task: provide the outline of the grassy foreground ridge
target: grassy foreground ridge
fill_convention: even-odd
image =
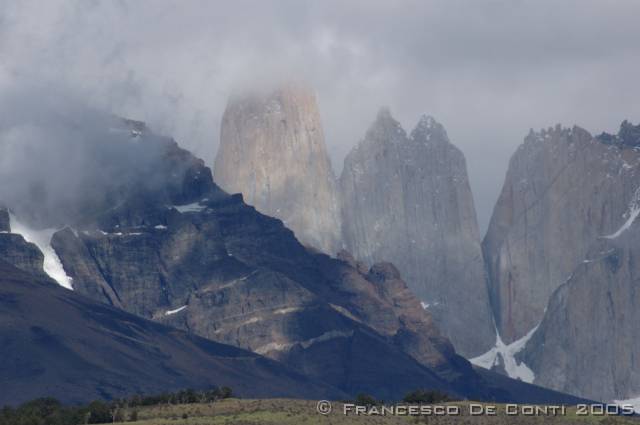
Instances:
[[[640,420],[636,418],[609,416],[602,417],[588,416],[576,416],[575,408],[569,408],[565,417],[541,417],[505,416],[503,412],[494,417],[483,416],[439,417],[343,416],[342,403],[334,402],[332,413],[325,416],[316,412],[316,401],[281,399],[260,400],[226,399],[211,404],[169,405],[144,407],[139,410],[136,424],[143,425],[275,425],[310,425],[333,424],[337,425],[376,424],[382,425],[403,424],[429,424],[440,425],[467,424],[471,425],[544,424],[568,424],[639,425]],[[468,402],[451,402],[462,407],[462,411],[466,413]],[[128,424],[122,421],[121,425]]]

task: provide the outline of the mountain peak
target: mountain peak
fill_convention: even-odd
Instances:
[[[390,121],[394,121],[395,123],[395,120],[392,115],[389,107],[385,106],[384,106],[379,109],[379,110],[376,117],[376,122],[380,121],[383,122]]]
[[[433,117],[423,116],[409,137],[387,108],[382,108],[361,142],[346,156],[341,177],[342,221],[345,247],[357,259],[369,265],[389,261],[396,266],[397,270],[388,265],[376,265],[369,274],[376,282],[391,281],[399,274],[406,276],[408,285],[425,303],[433,305],[434,321],[464,355],[474,357],[490,348],[495,337],[481,256],[480,244],[472,196],[469,186],[465,160],[462,152],[448,141],[444,128]]]
[[[263,213],[280,219],[293,230],[302,243],[330,254],[337,252],[339,245],[339,228],[338,196],[335,186],[335,178],[327,152],[321,120],[314,90],[304,83],[290,82],[271,90],[234,96],[228,102],[222,122],[220,144],[214,164],[214,180],[225,190],[231,193],[242,193],[247,202]]]
[[[436,125],[440,125],[435,119],[435,118],[429,115],[423,114],[420,118],[416,127],[416,129],[421,128],[430,129],[436,126]]]
[[[371,125],[368,130],[365,137],[365,141],[374,141],[377,143],[384,143],[389,141],[394,142],[400,142],[406,140],[406,133],[399,122],[393,117],[388,107],[381,107],[377,114],[375,121]]]
[[[438,122],[430,115],[423,114],[420,118],[415,128],[411,133],[411,138],[415,140],[427,142],[433,140],[439,140],[448,141],[448,137],[443,125]]]
[[[606,144],[613,144],[632,147],[640,147],[640,124],[634,125],[626,119],[621,124],[618,134],[615,135],[604,132],[597,137],[598,140]]]

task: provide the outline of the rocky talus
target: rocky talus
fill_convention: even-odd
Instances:
[[[386,108],[382,109],[362,140],[346,157],[340,181],[343,219],[343,232],[347,249],[358,259],[368,264],[384,261],[389,261],[396,265],[411,289],[422,301],[424,306],[433,316],[436,324],[462,354],[471,357],[487,350],[496,341],[488,297],[480,240],[472,195],[470,190],[464,155],[450,141],[443,126],[430,117],[423,116],[409,136]]]

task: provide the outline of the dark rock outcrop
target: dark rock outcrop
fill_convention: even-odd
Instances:
[[[231,193],[242,193],[246,202],[264,214],[279,218],[293,231],[301,242],[329,254],[335,254],[340,247],[340,232],[338,199],[334,174],[326,150],[323,131],[314,93],[306,86],[290,84],[265,95],[255,93],[235,96],[230,99],[222,121],[220,143],[214,164],[214,180],[220,187]]]
[[[33,244],[26,241],[22,235],[11,233],[10,217],[8,209],[0,209],[0,260],[3,260],[25,272],[41,278],[47,277],[43,269],[44,257],[41,251]]]
[[[396,265],[414,293],[420,298],[434,317],[436,324],[462,354],[471,357],[487,350],[495,340],[475,211],[463,154],[450,143],[443,126],[430,117],[423,117],[409,137],[387,110],[383,108],[361,142],[346,157],[340,181],[342,198],[343,232],[346,245],[356,258],[369,264],[381,261],[389,261]]]
[[[7,209],[0,208],[0,232],[10,232],[10,218],[9,213]]]
[[[387,270],[390,266],[375,266],[365,274],[345,262],[307,251],[279,221],[264,216],[242,203],[241,198],[228,196],[224,199],[201,201],[201,211],[180,212],[163,207],[156,211],[161,221],[144,226],[111,228],[75,233],[69,229],[58,232],[52,242],[77,291],[140,315],[170,324],[216,341],[248,349],[294,366],[312,378],[322,380],[347,392],[367,391],[380,397],[393,398],[419,384],[461,394],[472,390],[468,383],[476,379],[468,364],[457,356],[448,341],[439,335],[428,314],[410,293],[397,274]],[[388,375],[372,372],[373,368],[389,371]]]
[[[36,276],[45,277],[46,275],[43,270],[44,257],[38,247],[33,244],[26,242],[24,238],[20,235],[8,233],[6,234],[0,234],[0,259],[8,262],[21,270]]]
[[[596,137],[603,143],[629,147],[640,147],[640,124],[634,125],[626,120],[621,123],[620,129],[617,135],[614,135],[604,132],[600,135]]]

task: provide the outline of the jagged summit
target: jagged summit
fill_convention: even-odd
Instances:
[[[401,143],[406,141],[407,136],[405,131],[397,120],[393,117],[389,108],[387,107],[381,107],[377,114],[375,119],[370,126],[367,131],[364,139],[358,144],[358,148],[364,148],[371,144]]]
[[[546,128],[542,128],[537,131],[531,128],[524,141],[530,143],[534,143],[551,139],[558,140],[567,139],[571,142],[580,141],[586,141],[590,142],[592,138],[591,134],[585,129],[579,126],[575,125],[571,127],[564,127],[562,124],[558,123],[554,126],[550,126]],[[576,135],[578,137],[571,137]]]
[[[364,146],[371,143],[407,143],[416,142],[425,143],[441,141],[442,142],[449,142],[448,136],[444,126],[437,121],[430,115],[423,114],[409,136],[402,126],[393,116],[388,107],[381,107],[376,116],[376,118],[369,128],[364,139],[360,144]]]
[[[623,147],[640,147],[640,124],[634,125],[625,119],[621,124],[618,134],[615,135],[604,132],[597,137],[598,140],[606,144],[617,145]]]
[[[431,116],[423,114],[411,134],[411,140],[426,142],[437,141],[443,141],[448,142],[449,140],[444,126],[438,122]]]
[[[463,354],[471,356],[480,354],[492,344],[495,339],[484,277],[479,232],[463,154],[449,142],[444,129],[435,119],[424,116],[409,137],[387,108],[382,108],[363,139],[346,157],[340,181],[342,201],[343,233],[346,247],[357,259],[370,265],[376,262],[391,261],[396,265],[412,290],[419,296],[432,314],[437,324]]]

